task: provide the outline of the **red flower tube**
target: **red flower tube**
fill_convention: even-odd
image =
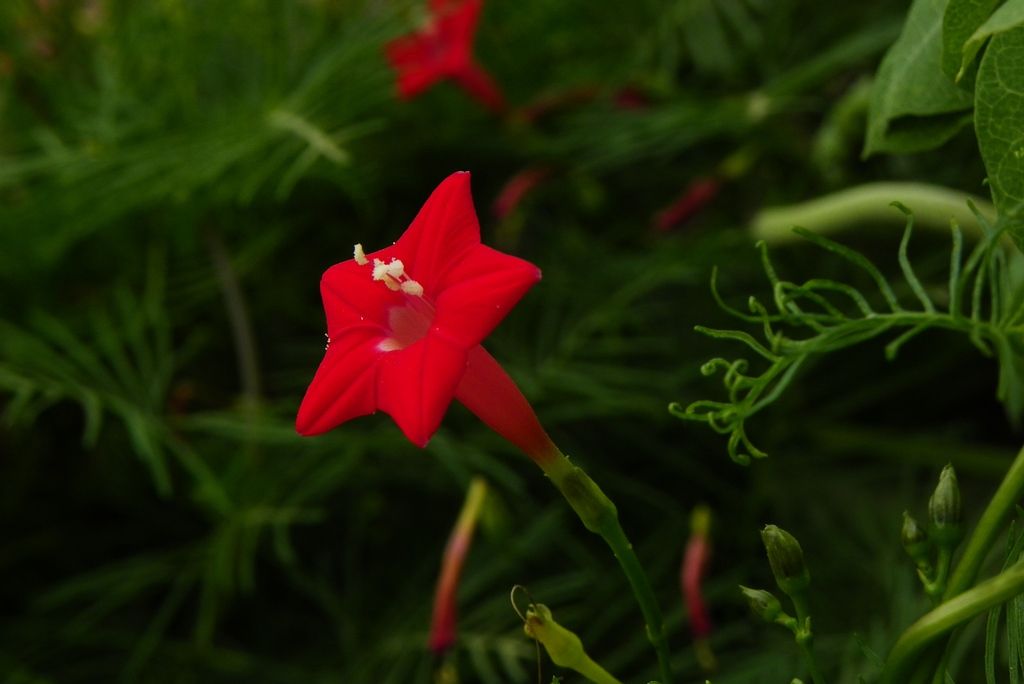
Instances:
[[[388,59],[397,74],[399,95],[405,99],[413,98],[442,80],[452,80],[461,86],[465,91],[492,111],[499,112],[504,111],[505,103],[502,93],[490,77],[474,60],[472,49],[483,0],[432,0],[429,7],[430,17],[421,31],[392,40],[385,48]]]
[[[518,172],[506,182],[492,206],[492,211],[496,218],[502,220],[508,217],[521,204],[525,197],[544,181],[551,173],[550,167],[529,167]]]
[[[717,195],[721,187],[721,181],[713,176],[698,179],[692,182],[684,191],[681,196],[670,205],[658,213],[654,219],[654,227],[661,232],[667,232],[677,226],[686,222],[712,201]]]
[[[440,656],[453,646],[456,640],[457,626],[457,591],[463,566],[471,544],[475,529],[487,491],[486,482],[477,476],[470,484],[464,504],[446,545],[442,561],[441,571],[436,588],[428,646],[433,653]]]
[[[692,512],[691,523],[691,535],[687,543],[680,574],[680,581],[698,662],[705,670],[712,670],[715,666],[715,660],[708,641],[712,627],[702,592],[702,582],[710,560],[711,551],[710,540],[710,512],[706,506],[699,506]]]
[[[326,315],[328,343],[325,355],[299,408],[295,427],[303,435],[321,434],[355,417],[382,410],[389,414],[412,442],[423,447],[437,429],[452,399],[457,398],[488,425],[542,465],[560,455],[523,395],[497,362],[479,344],[542,275],[536,266],[482,245],[470,191],[470,174],[462,171],[449,176],[432,194],[405,233],[390,247],[365,255],[357,244],[354,258],[331,267],[322,277],[321,290]]]

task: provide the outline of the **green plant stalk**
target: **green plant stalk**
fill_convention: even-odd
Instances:
[[[948,584],[948,579],[952,558],[952,549],[947,546],[940,546],[938,549],[938,557],[936,562],[934,579],[930,580],[922,577],[925,591],[931,600],[933,608],[941,603]]]
[[[1023,447],[1014,460],[997,490],[983,513],[969,539],[962,556],[947,585],[943,598],[947,601],[964,591],[974,582],[983,562],[1024,490],[1024,449]]]
[[[580,674],[595,684],[622,684],[622,682],[609,673],[602,667],[594,661],[588,657],[587,660],[579,664],[576,669]]]
[[[913,208],[916,225],[948,231],[950,220],[954,220],[968,233],[980,236],[983,230],[967,204],[971,201],[984,217],[994,220],[995,210],[991,203],[979,197],[942,187],[919,183],[881,182],[862,185],[798,204],[764,209],[755,216],[751,224],[751,231],[754,236],[770,244],[788,242],[798,239],[791,229],[795,226],[801,226],[820,234],[830,234],[852,225],[865,223],[894,224],[904,225],[906,217],[889,206],[896,200]]]
[[[646,623],[646,635],[656,651],[662,680],[660,684],[672,684],[672,676],[668,646],[663,631],[663,618],[650,583],[618,519],[617,509],[614,504],[582,469],[571,463],[567,457],[559,452],[557,456],[543,463],[544,471],[580,518],[587,529],[601,536],[611,549],[629,583]]]
[[[1021,448],[978,522],[968,541],[963,554],[945,588],[942,598],[947,601],[961,593],[974,582],[980,569],[992,546],[1012,512],[1016,503],[1024,489],[1024,448]],[[944,661],[948,646],[941,651],[934,649],[922,657],[922,661],[915,674],[914,683],[927,681],[941,669],[939,665],[940,658]]]
[[[882,684],[902,684],[910,680],[909,676],[922,651],[937,639],[986,610],[1024,592],[1024,563],[1019,563],[1000,574],[946,601],[911,625],[899,638],[890,653],[881,677]]]
[[[253,325],[237,274],[219,233],[212,228],[207,228],[205,232],[207,246],[217,279],[221,289],[234,343],[243,398],[249,407],[260,404],[262,393],[262,385],[255,334]]]
[[[793,603],[796,615],[794,630],[795,639],[803,654],[814,684],[826,684],[817,664],[813,651],[813,633],[810,626],[810,617],[805,594],[801,592],[790,596]]]

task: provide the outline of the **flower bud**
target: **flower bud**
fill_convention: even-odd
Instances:
[[[578,636],[555,621],[549,608],[543,604],[531,604],[527,610],[523,628],[526,635],[542,644],[554,664],[577,672],[592,682],[618,682],[586,653]]]
[[[901,542],[906,552],[918,565],[927,561],[932,545],[927,533],[908,512],[904,511],[903,516],[903,523],[901,531]]]
[[[766,590],[754,589],[740,585],[740,589],[746,599],[753,613],[767,622],[774,622],[784,614],[781,604],[775,596]]]
[[[472,542],[477,521],[480,516],[488,489],[485,479],[476,476],[470,483],[463,506],[444,551],[439,578],[436,587],[428,646],[436,654],[443,654],[455,644],[457,629],[457,593],[464,564]]]
[[[770,566],[779,588],[791,596],[806,590],[810,580],[809,573],[805,565],[802,549],[798,541],[789,533],[774,525],[767,525],[761,532],[762,539],[766,549]]]
[[[962,513],[960,492],[955,471],[951,464],[944,467],[940,475],[939,482],[929,501],[929,513],[935,542],[941,546],[954,547],[960,541],[962,534]]]

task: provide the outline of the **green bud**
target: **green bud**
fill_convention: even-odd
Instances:
[[[574,670],[592,682],[599,684],[620,684],[619,680],[611,675],[598,664],[586,653],[578,636],[555,621],[549,608],[543,604],[531,604],[527,609],[523,628],[525,634],[541,643],[544,647],[553,663],[561,667]]]
[[[906,510],[903,514],[903,524],[901,532],[901,539],[903,547],[908,555],[918,566],[929,563],[929,558],[932,545],[927,533]]]
[[[761,532],[762,539],[766,549],[769,563],[777,584],[785,593],[791,596],[804,592],[809,584],[810,576],[805,564],[802,549],[798,541],[790,534],[784,530],[774,525],[767,525]]]
[[[934,540],[939,546],[955,547],[959,542],[962,536],[962,513],[960,492],[955,471],[951,464],[944,467],[940,475],[939,482],[929,501],[929,514],[932,526]]]
[[[556,665],[572,668],[585,657],[583,646],[578,636],[554,621],[550,610],[545,604],[533,604],[529,606],[523,628],[526,635],[539,641],[544,645],[551,659]]]
[[[775,622],[779,617],[784,615],[781,604],[777,598],[769,592],[764,590],[754,589],[740,585],[740,589],[746,599],[753,613],[767,622]]]

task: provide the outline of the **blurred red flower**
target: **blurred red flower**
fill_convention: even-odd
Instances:
[[[357,244],[355,258],[332,266],[322,275],[321,288],[327,322],[328,347],[299,409],[295,428],[303,435],[321,434],[355,417],[382,410],[389,414],[412,442],[424,447],[437,428],[452,398],[457,398],[487,424],[536,460],[558,453],[525,398],[498,363],[479,344],[541,276],[537,266],[482,245],[467,171],[450,175],[431,195],[405,233],[391,246],[365,256]]]
[[[385,48],[388,59],[398,76],[398,90],[401,97],[411,99],[442,80],[452,80],[459,84],[465,91],[492,111],[501,112],[505,106],[504,96],[489,75],[474,61],[472,49],[483,0],[430,0],[428,22],[419,31],[393,40]]]
[[[703,595],[702,584],[710,562],[711,550],[710,534],[711,514],[707,506],[697,506],[693,511],[691,517],[691,534],[687,543],[680,572],[680,580],[687,614],[694,641],[694,646],[698,662],[705,671],[714,670],[716,665],[714,655],[711,649],[709,640],[712,630],[712,625]]]
[[[436,586],[428,645],[433,654],[442,655],[456,643],[458,613],[456,596],[462,572],[473,538],[477,522],[480,517],[487,492],[486,482],[481,477],[475,477],[470,483],[462,509],[447,542],[442,559],[441,570]]]
[[[550,167],[530,167],[518,172],[509,179],[502,188],[492,206],[492,211],[496,218],[503,220],[513,213],[522,202],[524,198],[538,186],[550,175],[551,171]]]
[[[657,231],[666,232],[686,222],[714,200],[721,188],[722,182],[719,178],[713,176],[695,179],[674,202],[656,215],[653,223]]]

